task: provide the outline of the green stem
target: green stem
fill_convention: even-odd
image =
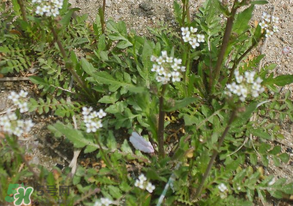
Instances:
[[[103,0],[102,13],[101,22],[102,28],[102,32],[104,35],[105,31],[105,14],[106,4],[106,0]]]
[[[189,95],[188,92],[187,86],[189,81],[190,69],[190,44],[186,45],[188,46],[184,46],[185,50],[186,57],[184,65],[186,70],[184,75],[183,76],[183,80],[185,87],[185,95],[187,96]]]
[[[226,26],[221,48],[219,53],[218,58],[215,69],[215,74],[213,79],[210,79],[210,81],[213,81],[212,85],[215,85],[217,82],[219,78],[221,68],[224,58],[225,53],[228,45],[232,30],[233,24],[237,9],[240,8],[236,5],[237,1],[238,0],[235,0],[232,8],[230,16],[227,21]]]
[[[105,152],[101,144],[100,143],[98,136],[95,134],[94,135],[96,139],[97,143],[98,144],[103,157],[104,157],[106,163],[108,167],[113,168],[113,166],[109,158]]]
[[[191,23],[190,22],[190,17],[189,4],[189,0],[182,0],[183,5],[182,20],[182,26],[185,26],[185,17],[187,21],[187,24]]]
[[[166,89],[166,85],[163,85],[162,88],[161,94],[159,100],[159,111],[158,134],[159,153],[159,156],[163,158],[164,158],[165,154],[164,147],[164,128],[165,112],[163,106],[164,108],[164,94]]]
[[[22,17],[24,21],[29,22],[27,21],[26,12],[24,6],[23,0],[17,0],[18,3],[20,7]]]
[[[91,93],[88,89],[84,81],[83,81],[72,67],[70,63],[69,65],[66,65],[66,69],[73,75],[74,79],[87,95],[92,101],[95,101],[95,99]],[[56,30],[55,30],[53,25],[51,21],[49,24],[49,26],[52,32],[54,39],[56,42],[63,58],[64,58],[65,63],[67,62],[68,58],[66,54],[65,50],[57,34]]]
[[[194,195],[194,198],[198,198],[199,194],[200,195],[203,188],[205,182],[207,178],[208,177],[213,165],[216,158],[219,152],[221,146],[230,128],[230,127],[236,116],[236,113],[237,109],[234,109],[232,112],[232,113],[228,122],[228,124],[225,129],[222,135],[219,140],[218,144],[217,149],[215,149],[213,153],[209,163],[201,181],[201,182]]]

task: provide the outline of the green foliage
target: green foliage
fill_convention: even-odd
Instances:
[[[124,22],[107,21],[103,26],[104,14],[101,8],[93,25],[87,24],[87,15],[78,16],[73,13],[79,9],[69,7],[67,0],[60,11],[60,18],[48,18],[36,15],[30,2],[26,2],[27,21],[23,20],[19,1],[12,1],[15,14],[4,12],[0,20],[0,30],[4,35],[0,37],[0,73],[6,73],[25,71],[33,66],[38,68],[37,74],[29,79],[42,91],[39,98],[29,100],[29,111],[42,115],[50,113],[60,117],[59,121],[48,126],[54,137],[59,138],[63,137],[90,158],[88,165],[83,161],[72,178],[67,178],[71,169],[48,171],[42,167],[35,181],[41,183],[46,180],[50,184],[58,186],[65,184],[72,185],[73,189],[65,196],[44,197],[44,201],[34,193],[33,198],[43,203],[47,199],[53,206],[61,197],[63,205],[92,205],[101,198],[108,198],[118,205],[244,205],[252,205],[258,197],[264,204],[269,196],[280,199],[293,193],[291,184],[286,179],[267,176],[262,169],[270,166],[270,160],[278,167],[289,161],[289,155],[284,152],[281,144],[274,144],[274,140],[281,138],[279,121],[293,120],[293,110],[292,95],[290,91],[282,93],[280,88],[293,82],[293,75],[273,76],[274,64],[265,66],[256,75],[263,79],[262,86],[269,88],[258,97],[241,102],[235,98],[226,96],[225,89],[234,79],[234,72],[237,68],[240,73],[255,71],[259,66],[264,55],[246,58],[264,37],[260,26],[251,27],[251,20],[255,5],[268,3],[264,1],[248,1],[236,2],[232,9],[219,0],[207,0],[195,15],[195,20],[189,19],[189,1],[174,2],[175,19],[180,27],[170,28],[165,25],[157,29],[150,29],[151,38],[136,35],[134,31],[129,31]],[[17,172],[24,154],[13,135],[5,137],[5,141],[0,143],[0,166],[0,170],[1,200],[6,197],[9,184],[18,182],[35,175],[27,164],[23,172]],[[153,66],[152,56],[160,56],[164,50],[171,57],[181,59],[186,71],[182,76],[182,81],[163,85],[156,80],[155,74],[151,70]],[[101,108],[108,114],[102,121],[103,128],[94,133],[87,133],[86,129],[90,123],[85,121],[86,115],[81,113],[83,107]],[[155,150],[154,154],[144,154],[130,145],[128,139],[132,131],[136,131],[151,142]],[[203,34],[205,41],[194,49],[180,37],[181,26],[198,28],[197,34]],[[141,173],[145,174],[147,181],[155,185],[155,190],[151,193],[136,186],[138,177]],[[169,154],[164,157],[156,151],[160,147],[160,137],[163,137],[163,150]],[[219,62],[222,57],[219,75],[219,80],[214,78]],[[163,123],[163,130],[158,129],[159,123]]]
[[[76,111],[78,111],[80,107],[80,104],[77,102],[72,103],[63,99],[62,98],[58,100],[54,98],[51,98],[47,97],[45,102],[45,99],[39,98],[37,102],[35,99],[30,99],[30,111],[35,111],[39,114],[46,114],[52,111],[54,111],[54,115],[61,117],[69,117],[74,115]]]

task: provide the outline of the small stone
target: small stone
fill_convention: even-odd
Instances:
[[[282,52],[284,55],[288,55],[291,51],[291,48],[288,46],[287,46],[283,48]]]

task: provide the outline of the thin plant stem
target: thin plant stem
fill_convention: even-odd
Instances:
[[[182,18],[182,26],[186,25],[184,24],[185,22],[185,14],[186,10],[185,12],[186,7],[185,6],[185,1],[187,0],[182,0],[183,4]]]
[[[185,45],[186,52],[183,53],[186,53],[185,67],[186,69],[185,74],[183,76],[183,81],[185,85],[185,92],[186,96],[190,94],[188,94],[187,86],[189,81],[190,69],[190,45],[189,43],[186,47]]]
[[[103,0],[102,11],[100,12],[102,12],[100,16],[100,21],[102,28],[102,32],[104,35],[105,31],[105,14],[106,4],[106,0]]]
[[[164,158],[165,154],[164,147],[164,126],[165,116],[165,112],[163,106],[164,108],[164,94],[166,89],[166,85],[163,85],[162,88],[161,94],[159,100],[159,112],[158,129],[158,136],[159,152],[159,156],[163,158]]]
[[[215,72],[214,78],[212,78],[209,80],[213,82],[209,84],[211,85],[215,85],[219,79],[221,67],[223,62],[225,53],[228,45],[232,30],[234,20],[237,10],[240,7],[236,6],[237,0],[235,0],[233,4],[233,5],[230,16],[227,20],[225,31],[220,51],[218,57],[216,65],[214,72]]]
[[[29,22],[27,21],[26,12],[24,6],[23,0],[17,0],[18,3],[20,7],[22,17],[24,21]]]
[[[107,166],[113,168],[113,166],[109,158],[105,152],[101,144],[100,143],[98,136],[95,134],[94,135],[95,137],[98,145],[99,145],[100,150],[105,159]]]
[[[196,198],[201,194],[204,184],[207,178],[208,177],[213,165],[216,158],[219,152],[221,146],[230,128],[230,127],[236,116],[237,109],[234,109],[232,112],[232,113],[228,122],[228,124],[225,129],[222,135],[219,140],[217,148],[217,150],[215,149],[210,160],[206,170],[204,174],[200,184],[195,193],[193,197]]]
[[[95,99],[88,89],[84,81],[83,81],[72,67],[71,65],[67,66],[66,67],[66,68],[73,76],[75,80],[78,84],[84,91],[90,99],[94,100]],[[63,58],[66,63],[68,58],[67,56],[64,48],[61,42],[53,25],[51,21],[49,26],[52,32],[54,39],[56,42]]]
[[[186,18],[188,25],[190,22],[190,15],[189,4],[189,0],[183,0],[182,3],[183,1],[183,5],[182,20],[182,26],[185,26],[185,18]]]

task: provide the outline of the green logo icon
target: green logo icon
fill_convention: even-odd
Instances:
[[[26,205],[30,204],[31,202],[30,197],[34,190],[32,187],[26,187],[26,189],[23,185],[15,184],[10,184],[8,188],[7,194],[10,195],[14,195],[12,196],[6,196],[5,199],[8,202],[13,202],[15,206],[19,206],[23,204]]]

